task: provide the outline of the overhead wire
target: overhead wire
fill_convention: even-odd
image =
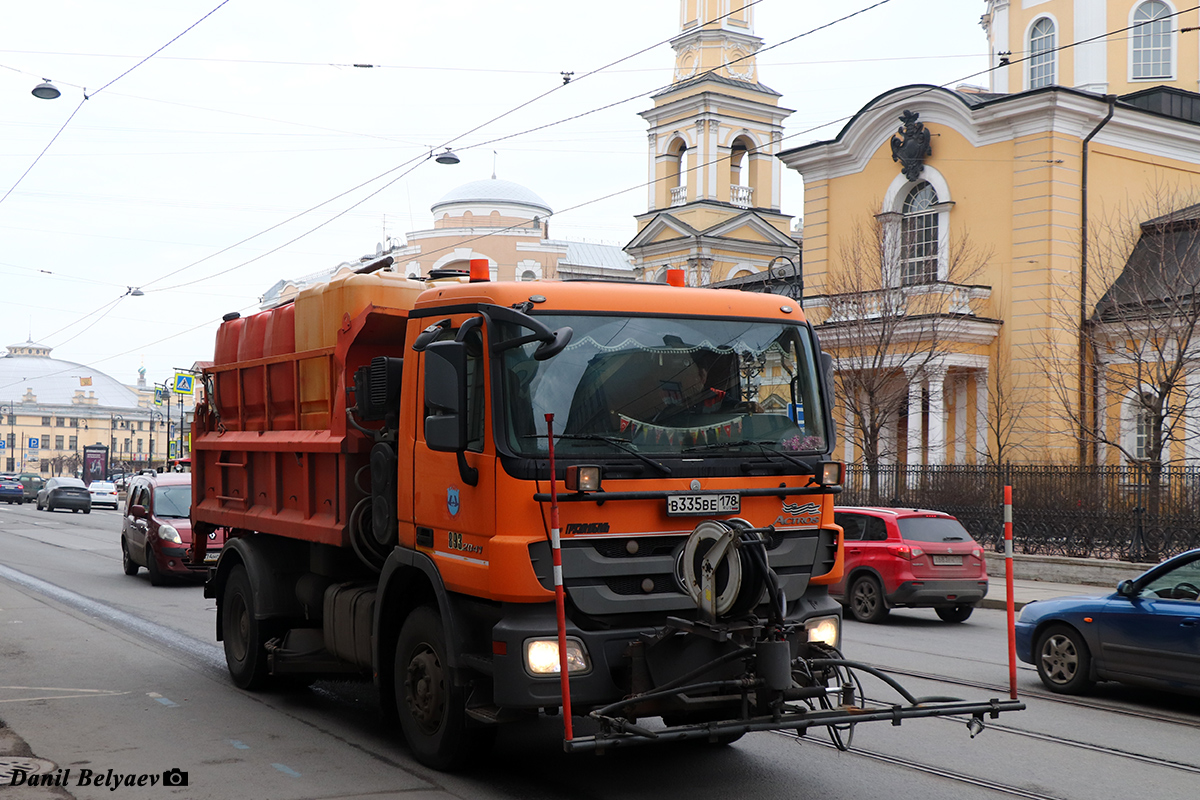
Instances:
[[[644,92],[622,101],[615,103],[607,104],[584,114],[575,115],[544,125],[538,126],[512,134],[469,145],[459,148],[460,151],[489,145],[501,141],[530,133],[570,121],[579,117],[602,110],[657,91],[657,88],[648,92]],[[580,203],[557,212],[553,212],[550,216],[558,216],[611,198],[632,191],[643,188],[658,182],[657,180],[651,180],[623,189],[608,193],[602,196]],[[889,0],[882,0],[878,2],[819,27],[778,43],[767,48],[760,49],[756,55],[766,51],[794,41],[802,37],[826,28],[832,25],[858,15],[889,2]],[[938,86],[932,86],[896,101],[897,102],[910,102],[912,98],[928,92],[938,88],[943,88],[976,77],[990,73],[1002,67],[998,65],[972,73],[949,82],[944,83]],[[1085,39],[1052,48],[1049,52],[1057,52],[1068,49],[1112,36],[1116,34],[1123,33],[1146,23],[1139,23]],[[457,141],[473,132],[477,131],[489,124],[506,116],[520,109],[541,98],[546,96],[552,92],[562,88],[562,86],[556,86],[553,90],[543,93],[537,97],[518,106],[511,110],[465,132],[448,141],[450,143]],[[370,195],[347,209],[341,212],[333,218],[306,232],[301,234],[278,248],[273,249],[269,252],[274,252],[296,241],[314,231],[328,224],[333,220],[359,205],[371,196],[373,196],[387,186],[385,186]],[[415,159],[410,160],[372,179],[367,181],[352,189],[342,193],[329,200],[315,206],[310,211],[320,207],[374,181],[410,163]],[[793,133],[783,137],[783,139],[790,139],[852,118],[853,117],[847,116],[813,126],[804,130]],[[492,236],[518,226],[510,226],[507,228],[499,228],[469,240],[463,243],[474,241]],[[241,244],[280,226],[276,225],[246,239],[219,252],[226,252],[233,247],[239,246]],[[243,264],[237,265],[208,277],[216,277],[234,270],[251,262],[246,262]],[[208,278],[207,278],[172,287],[167,287],[155,291],[165,291],[183,286],[192,285]],[[1191,8],[1181,10],[1168,16],[1175,17],[1181,14],[1196,10],[1200,6],[1196,6]],[[156,282],[188,268],[193,265],[188,266],[175,271],[161,278],[155,279]],[[1014,59],[1009,62],[1011,64],[1016,64],[1027,60],[1033,56],[1029,56],[1024,58]],[[604,67],[584,74],[581,78],[594,74]],[[284,224],[308,212],[303,212],[280,224]],[[715,163],[729,157],[723,157],[714,160],[708,163]],[[710,164],[703,164],[693,168],[693,170],[702,168]],[[619,63],[627,59],[620,59],[607,66]],[[642,53],[651,48],[646,48],[633,55]],[[734,59],[730,64],[743,59]],[[259,256],[251,261],[255,261],[264,256]],[[398,178],[387,184],[390,185],[400,178]],[[578,79],[571,81],[575,83]],[[762,0],[755,0],[756,3]],[[625,58],[632,58],[632,55]],[[1040,55],[1048,51],[1043,51]]]
[[[142,65],[197,26],[231,0],[222,0],[218,5],[175,37],[104,85],[89,96],[85,90],[83,94],[83,98],[67,119],[33,161],[10,188],[0,198],[0,205],[6,200],[37,164],[74,118],[89,98],[97,95]]]
[[[943,89],[983,75],[989,74],[1004,66],[996,65],[937,85],[926,87],[906,96],[892,100],[890,104],[897,107],[910,102],[914,99],[937,89]],[[646,188],[669,178],[657,178],[611,192],[602,196],[551,213],[542,218],[547,219],[557,216],[634,191]],[[1065,44],[1035,54],[1042,55],[1047,52],[1055,53],[1124,33],[1148,23],[1141,22],[1081,40]],[[808,134],[835,124],[853,119],[855,115],[848,115],[782,136],[778,141],[783,141]],[[505,228],[498,228],[485,234],[457,242],[455,246],[469,244],[520,227],[519,223]],[[687,172],[694,172],[730,159],[731,155],[717,157],[688,169]],[[1183,14],[1200,9],[1200,4],[1165,16],[1159,19],[1178,17]],[[1019,64],[1034,58],[1032,53],[1031,55],[1009,61],[1009,65]],[[423,253],[423,255],[433,255],[453,248],[448,246]],[[501,140],[493,140],[476,145],[460,148],[460,152],[479,146],[491,144]],[[876,6],[870,6],[846,17],[854,16]],[[808,34],[802,34],[785,41],[790,42]],[[541,126],[526,132],[530,132],[549,126]],[[714,71],[726,65],[719,65]],[[770,47],[778,47],[782,42]],[[770,48],[763,48],[760,53]],[[735,59],[732,63],[742,59]]]
[[[428,155],[416,156],[386,171],[264,230],[260,231],[199,260],[142,284],[143,289],[170,278],[304,216],[319,208],[362,188],[410,164],[427,160],[436,150],[447,147],[463,138],[492,124],[570,85],[577,84],[581,81],[671,41],[675,37],[669,37],[582,74],[568,83],[562,83],[476,126],[445,141],[431,149]],[[252,259],[200,279],[153,290],[157,292],[181,288],[228,273],[254,262],[291,244],[323,227],[361,204],[409,173],[410,169],[342,212],[292,239],[282,245]],[[705,25],[722,20],[737,12],[732,10],[707,21]],[[741,8],[748,8],[764,0],[751,0]],[[890,0],[881,0],[880,5]]]

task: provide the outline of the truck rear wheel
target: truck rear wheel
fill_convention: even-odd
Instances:
[[[424,765],[441,770],[451,770],[463,767],[468,758],[479,758],[488,748],[495,733],[494,729],[467,727],[464,688],[456,685],[447,662],[445,635],[440,615],[432,608],[423,606],[414,610],[404,622],[397,641],[394,680],[396,703],[401,729],[415,757]]]
[[[266,640],[263,622],[255,618],[253,594],[247,572],[243,565],[237,564],[231,571],[225,585],[221,607],[224,647],[228,669],[235,684],[241,688],[251,690],[260,688],[267,682],[267,656],[264,646]]]

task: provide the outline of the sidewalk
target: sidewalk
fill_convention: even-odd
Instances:
[[[1115,590],[1115,585],[1109,587],[1093,585],[1058,583],[1037,580],[1021,579],[1014,579],[1014,608],[1019,611],[1028,602],[1077,595],[1103,595],[1112,594]],[[1007,591],[1006,580],[1003,575],[989,575],[988,595],[979,603],[979,608],[1005,609],[1007,601]]]

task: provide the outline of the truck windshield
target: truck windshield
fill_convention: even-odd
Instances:
[[[821,402],[812,342],[806,327],[764,321],[701,318],[538,315],[552,330],[569,324],[575,331],[570,344],[559,354],[541,363],[533,358],[536,342],[503,352],[503,400],[500,420],[509,448],[518,455],[539,456],[547,450],[545,414],[555,414],[556,450],[565,453],[622,456],[623,449],[662,455],[687,455],[704,449],[706,456],[769,449],[798,453],[822,453],[826,450],[825,410]],[[523,332],[502,330],[502,338],[515,337]]]

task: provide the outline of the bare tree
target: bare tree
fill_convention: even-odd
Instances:
[[[1096,286],[1107,289],[1082,324],[1087,386],[1082,394],[1068,364],[1060,363],[1077,355],[1059,353],[1049,368],[1059,416],[1074,429],[1094,460],[1103,461],[1102,448],[1116,449],[1123,461],[1140,468],[1147,486],[1147,512],[1158,513],[1163,468],[1183,460],[1188,442],[1200,439],[1199,416],[1186,419],[1200,410],[1200,205],[1190,205],[1177,194],[1161,193],[1154,204],[1122,209],[1092,228],[1098,232],[1089,247]],[[1060,311],[1068,320],[1073,315],[1068,307]]]
[[[878,217],[858,226],[840,247],[840,259],[825,278],[824,295],[809,305],[826,308],[828,313],[817,328],[824,349],[835,357],[835,390],[847,422],[844,429],[860,452],[868,471],[868,490],[872,503],[879,500],[879,466],[899,458],[899,421],[909,408],[909,382],[942,365],[957,330],[971,313],[969,284],[985,266],[989,256],[973,244],[965,232],[949,238],[953,244],[942,252],[927,248],[914,258],[914,243],[904,241],[899,220]]]
[[[988,375],[986,413],[986,438],[979,453],[990,465],[999,466],[1009,462],[1027,450],[1028,432],[1025,422],[1030,404],[1026,396],[1014,383],[1012,374],[1010,348],[1003,330],[996,342],[995,353]],[[999,307],[1006,305],[1001,297],[994,300]]]

